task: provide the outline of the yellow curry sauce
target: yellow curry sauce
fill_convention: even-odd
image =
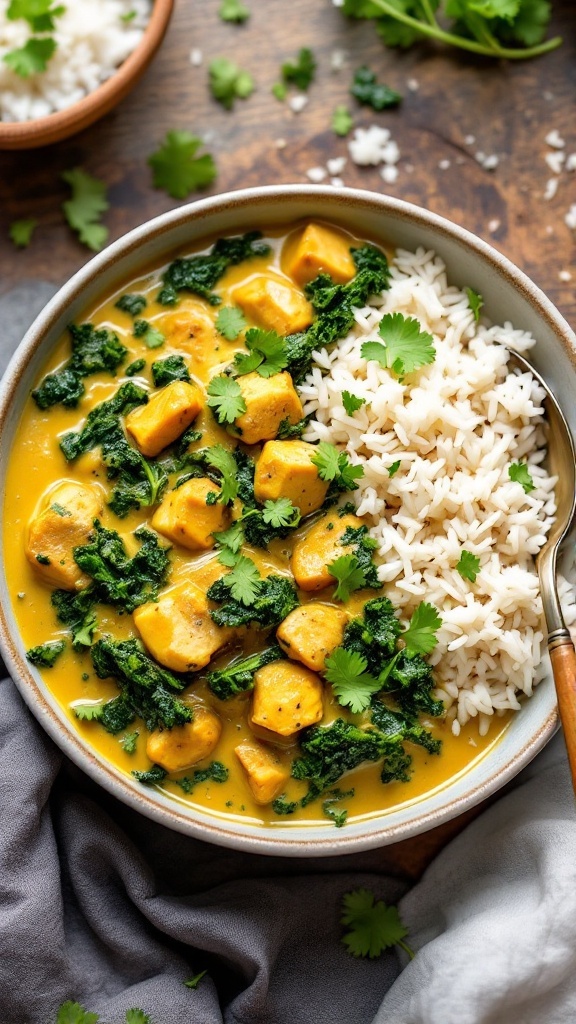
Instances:
[[[59,448],[58,439],[68,431],[81,429],[89,410],[111,396],[126,379],[122,371],[133,359],[146,358],[146,368],[132,380],[152,389],[150,363],[176,353],[183,355],[192,379],[204,391],[211,378],[228,367],[236,351],[245,351],[241,337],[230,343],[212,327],[219,307],[183,292],[175,309],[156,303],[163,267],[128,283],[84,313],[82,321],[113,330],[130,352],[114,378],[104,372],[85,379],[86,393],[74,410],[58,405],[41,412],[30,398],[19,426],[6,480],[4,554],[8,584],[24,643],[29,648],[57,638],[69,639],[69,632],[58,623],[50,599],[51,590],[26,558],[25,549],[30,520],[46,505],[50,491],[65,480],[100,487],[104,498],[111,486],[96,450],[68,464]],[[284,827],[314,821],[328,824],[318,799],[292,815],[279,817],[270,807],[256,803],[246,775],[234,754],[235,747],[259,735],[249,723],[252,696],[250,692],[226,701],[217,700],[200,674],[184,692],[183,701],[212,708],[222,721],[222,734],[210,757],[167,778],[160,787],[176,799],[218,815]],[[366,764],[345,775],[341,787],[355,790],[354,798],[345,802],[350,820],[379,814],[418,799],[455,778],[496,744],[508,722],[506,716],[496,722],[488,738],[480,738],[474,720],[465,726],[457,739],[441,719],[422,720],[442,742],[442,753],[433,756],[417,745],[407,744],[413,760],[411,781],[382,784],[379,763]],[[66,711],[73,726],[99,755],[127,774],[150,767],[145,726],[140,720],[128,728],[139,733],[135,753],[126,753],[117,736],[107,732],[96,722],[78,721],[72,709],[74,703],[108,700],[119,693],[115,681],[96,678],[89,653],[76,654],[69,644],[52,668],[42,670],[45,683]],[[285,270],[301,235],[301,228],[286,239],[271,231],[267,236],[272,252],[228,269],[215,288],[224,306],[235,306],[234,288],[264,273],[292,285]],[[214,549],[196,552],[175,545],[170,550],[171,568],[167,588],[189,580],[204,590],[224,572]],[[292,546],[311,527],[305,518],[300,528],[285,539],[274,540],[267,550],[246,546],[242,551],[253,560],[262,574],[289,575]],[[133,335],[134,319],[114,306],[120,296],[128,292],[143,295],[149,302],[142,316],[167,337],[164,346],[152,351]],[[131,556],[138,549],[132,533],[141,525],[150,523],[155,508],[141,508],[120,519],[105,504],[101,524],[121,535]],[[120,640],[138,635],[131,616],[99,604],[96,639],[107,633]],[[242,640],[212,660],[206,672],[267,645],[262,636],[272,631],[250,627],[242,631]],[[188,774],[215,759],[230,769],[227,782],[200,782],[189,796],[172,780]],[[195,450],[217,444],[229,447],[237,443],[205,407],[193,424],[203,435]],[[275,750],[280,762],[288,767],[297,751],[297,734],[287,739],[266,734],[266,740],[276,739]],[[41,376],[58,368],[70,357],[70,339],[65,335],[57,345]],[[347,715],[325,685],[323,725]],[[345,610],[358,616],[365,602],[384,591],[364,590],[352,594]],[[298,591],[301,604],[314,600],[341,607],[333,598],[333,587],[315,593]],[[283,790],[287,800],[299,800],[306,792],[307,784],[290,778]],[[336,232],[348,245],[362,243]],[[198,326],[194,332],[188,330],[191,317]],[[257,457],[260,445],[247,450]]]

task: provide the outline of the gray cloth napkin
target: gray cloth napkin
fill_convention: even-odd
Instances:
[[[29,714],[11,680],[0,682],[0,1024],[54,1024],[59,1003],[73,998],[100,1015],[101,1024],[124,1024],[126,1010],[137,1005],[150,1015],[153,1024],[505,1024],[575,1024],[576,1015],[576,817],[561,737],[520,777],[518,788],[502,797],[440,855],[419,884],[408,893],[404,879],[384,874],[379,850],[344,858],[297,861],[240,854],[191,840],[143,818],[102,791],[61,755]],[[390,950],[374,961],[353,959],[342,946],[339,920],[342,894],[362,885],[390,904],[398,901],[417,956],[403,971],[397,953]],[[50,286],[36,283],[0,298],[1,362],[50,293]],[[205,967],[209,972],[195,991],[183,982]]]

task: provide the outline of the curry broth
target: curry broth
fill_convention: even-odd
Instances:
[[[151,386],[150,362],[176,352],[185,356],[192,379],[205,388],[211,376],[223,369],[242,346],[216,335],[208,345],[204,336],[184,338],[182,327],[187,312],[200,310],[214,321],[217,311],[198,297],[183,297],[173,311],[153,301],[163,267],[125,284],[114,295],[87,310],[82,320],[113,329],[130,352],[123,365],[144,356],[148,366],[134,377],[96,375],[86,381],[86,394],[75,410],[57,406],[43,412],[30,399],[19,425],[6,479],[4,553],[7,580],[21,634],[27,648],[69,634],[60,628],[49,600],[51,589],[38,578],[23,552],[29,521],[49,490],[64,479],[107,487],[105,471],[97,455],[89,452],[71,465],[66,462],[55,440],[68,431],[79,430],[89,410],[112,395],[125,379]],[[470,722],[456,739],[444,723],[432,720],[423,722],[443,743],[441,755],[431,755],[421,748],[409,744],[414,771],[409,783],[394,782],[382,785],[379,764],[368,764],[349,773],[343,781],[345,788],[355,787],[354,800],[346,802],[350,820],[377,815],[417,799],[451,781],[496,745],[508,723],[506,715],[495,722],[489,737],[479,737],[476,723]],[[247,718],[250,702],[250,693],[225,702],[213,697],[202,678],[184,694],[193,704],[208,704],[220,715],[223,725],[222,737],[212,755],[231,769],[225,783],[200,783],[188,797],[175,783],[167,780],[161,788],[179,801],[224,816],[284,827],[304,821],[326,823],[319,800],[299,810],[297,818],[279,817],[270,808],[257,805],[233,750],[240,742],[255,738]],[[150,762],[145,749],[146,728],[141,721],[129,728],[140,732],[136,752],[128,755],[116,737],[97,724],[78,720],[69,705],[112,698],[119,692],[113,681],[96,678],[89,653],[77,654],[68,646],[53,668],[43,671],[44,682],[65,710],[74,728],[99,755],[129,775],[132,770],[149,768]],[[295,236],[289,236],[282,254],[283,235],[267,232],[272,254],[229,269],[216,287],[224,305],[232,305],[234,287],[257,273],[273,271],[280,281],[284,278],[283,263]],[[198,555],[173,545],[169,585],[191,578],[205,590],[222,571],[213,551]],[[144,295],[148,302],[145,318],[166,333],[166,344],[152,352],[133,336],[133,318],[115,307],[115,303],[126,291]],[[268,551],[245,547],[259,569],[287,576],[291,546],[302,530],[288,538],[272,542]],[[132,532],[149,520],[143,508],[119,520],[107,507],[101,519],[104,526],[118,532],[132,555],[136,548]],[[137,634],[130,617],[100,604],[97,635],[109,633],[119,640]],[[210,410],[204,409],[193,425],[203,432],[201,447],[230,443],[230,435],[218,425]],[[60,367],[69,357],[70,343],[66,336],[57,345],[41,376]],[[288,801],[305,794],[306,784],[290,779],[285,790]],[[357,615],[373,591],[354,594],[347,608]],[[326,702],[323,723],[345,714],[339,705]],[[248,629],[243,651],[258,649],[256,630]],[[330,604],[324,593],[299,594],[302,603],[315,598]],[[288,761],[295,745],[287,745],[279,756]],[[217,668],[230,659],[230,653],[215,660]]]

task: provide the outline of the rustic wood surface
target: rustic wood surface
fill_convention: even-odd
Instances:
[[[494,244],[535,280],[568,318],[576,319],[576,238],[563,219],[576,197],[576,172],[561,172],[555,197],[545,200],[546,181],[554,176],[545,161],[547,133],[555,127],[566,141],[566,153],[576,153],[576,21],[573,0],[554,0],[553,32],[564,35],[563,48],[537,60],[500,63],[424,44],[404,53],[383,48],[371,23],[347,21],[329,0],[247,0],[253,16],[241,27],[220,22],[217,13],[220,0],[177,0],[174,17],[163,47],[142,82],[115,112],[77,137],[48,149],[0,154],[0,295],[24,279],[39,279],[60,285],[90,257],[63,222],[61,204],[68,194],[60,173],[78,165],[107,182],[111,207],[105,218],[111,241],[148,218],[180,205],[152,187],[147,158],[170,129],[186,129],[204,137],[219,166],[213,192],[268,183],[305,182],[308,168],[325,165],[328,158],[347,155],[347,142],[330,131],[331,114],[338,104],[348,103],[358,127],[376,123],[389,127],[402,152],[397,183],[386,187],[377,168],[357,168],[349,159],[342,174],[346,185],[387,192],[449,217]],[[439,848],[478,812],[473,811],[443,827],[382,851],[382,867],[416,878]],[[320,67],[305,109],[297,115],[270,94],[282,62],[293,57],[301,46],[312,47]],[[227,56],[254,74],[256,92],[228,113],[210,97],[207,87],[207,63],[216,56]],[[353,70],[366,63],[405,97],[400,110],[378,114],[358,106],[347,94]],[[16,251],[6,237],[11,220],[35,216],[40,223],[29,250]],[[331,70],[331,54],[338,48],[348,52],[347,66],[337,74]],[[497,169],[488,172],[475,158],[478,151],[499,156]],[[190,63],[191,48],[201,49],[204,63],[198,68]]]

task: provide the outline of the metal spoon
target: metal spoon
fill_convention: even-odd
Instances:
[[[576,455],[573,438],[566,420],[550,388],[530,363],[517,353],[510,352],[509,365],[531,373],[541,385],[546,394],[545,405],[548,428],[548,446],[547,467],[549,472],[556,477],[555,494],[557,510],[545,544],[536,558],[543,606],[548,632],[548,645],[559,709],[574,787],[576,792],[576,651],[564,621],[557,592],[556,575],[557,556],[561,546],[568,534],[576,512]]]

